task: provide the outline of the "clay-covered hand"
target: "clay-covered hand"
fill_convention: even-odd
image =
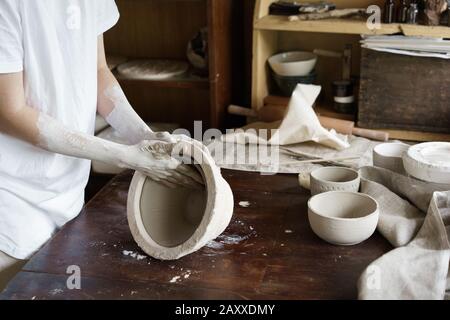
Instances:
[[[178,185],[194,188],[203,188],[203,180],[200,174],[190,166],[184,164],[179,160],[172,157],[172,151],[175,144],[156,140],[147,140],[135,145],[126,147],[121,160],[120,166],[132,169],[143,173],[152,179],[170,187],[175,187]]]
[[[150,130],[148,132],[143,135],[142,140],[155,141],[161,141],[173,144],[177,142],[177,139],[172,135],[168,132],[154,132]]]

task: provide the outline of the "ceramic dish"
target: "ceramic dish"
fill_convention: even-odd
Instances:
[[[282,53],[270,57],[268,61],[270,65],[274,72],[280,76],[306,76],[310,74],[313,70],[317,62],[317,55],[311,52],[299,51],[290,52]]]
[[[446,184],[450,184],[450,142],[430,142],[428,143],[424,143],[413,146],[403,155],[403,163],[407,173],[412,176],[423,181]]]
[[[375,231],[379,220],[379,210],[377,201],[368,195],[358,193],[334,191],[320,194],[313,197],[308,201],[308,216],[311,227],[315,234],[324,240],[332,244],[341,245],[354,245],[362,242],[369,238]]]
[[[373,151],[373,160],[374,166],[390,170],[401,174],[405,174],[402,157],[405,152],[409,149],[410,145],[402,143],[383,143],[376,146]]]
[[[358,192],[360,185],[360,176],[358,172],[354,170],[349,168],[337,167],[324,167],[315,170],[311,173],[310,184],[311,194],[315,195],[326,192],[333,191],[339,191]]]

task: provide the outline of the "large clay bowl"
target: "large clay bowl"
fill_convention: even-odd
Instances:
[[[193,159],[196,164],[192,164],[202,175],[205,185],[203,190],[184,187],[169,188],[147,178],[144,174],[136,172],[131,183],[129,192],[127,212],[130,229],[136,242],[148,255],[161,260],[172,260],[180,258],[196,251],[221,234],[229,224],[232,216],[234,204],[233,195],[228,183],[224,180],[219,169],[206,148],[200,143],[192,141],[182,141],[177,144],[176,148],[183,151],[183,157]]]

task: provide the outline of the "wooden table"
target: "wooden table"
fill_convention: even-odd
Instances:
[[[300,188],[295,175],[262,176],[258,174],[223,170],[223,174],[232,187],[235,198],[235,210],[232,222],[224,235],[203,249],[178,261],[158,261],[148,257],[143,258],[133,254],[143,255],[133,240],[127,225],[126,210],[127,193],[131,177],[131,172],[116,177],[89,202],[79,217],[67,225],[41,250],[30,261],[11,283],[0,298],[5,299],[353,299],[357,297],[356,283],[361,273],[369,263],[391,249],[389,243],[377,233],[367,241],[359,245],[348,247],[334,246],[326,243],[314,235],[308,224],[307,213],[308,193]],[[80,266],[82,290],[69,290],[65,284],[69,276],[66,272],[70,265]],[[242,201],[248,201],[251,205],[245,208],[238,204]]]

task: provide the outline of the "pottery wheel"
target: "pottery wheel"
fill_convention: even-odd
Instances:
[[[173,60],[160,60],[152,59],[150,60],[136,60],[125,63],[118,66],[117,70],[120,75],[129,78],[135,79],[154,80],[162,80],[176,77],[185,74],[188,70],[189,66],[186,62]]]

